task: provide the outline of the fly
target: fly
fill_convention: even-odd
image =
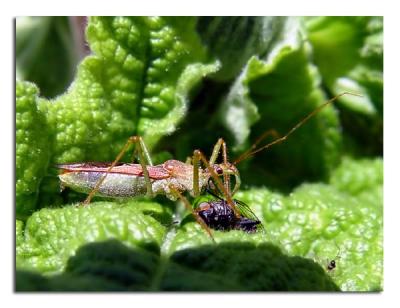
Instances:
[[[241,216],[237,217],[225,199],[221,198],[210,191],[208,192],[216,199],[201,202],[195,210],[205,223],[209,227],[212,229],[225,231],[234,230],[241,230],[248,233],[253,233],[260,229],[264,230],[261,222],[251,210],[248,205],[241,201],[236,199],[232,199],[239,210]]]

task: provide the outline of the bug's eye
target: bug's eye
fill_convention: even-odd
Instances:
[[[216,170],[216,171],[218,175],[222,175],[223,173],[223,171],[221,167],[217,167]]]

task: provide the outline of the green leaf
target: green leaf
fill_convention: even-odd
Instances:
[[[201,64],[205,59],[205,53],[198,39],[193,34],[195,21],[189,18],[179,22],[173,18],[152,18],[94,17],[89,20],[87,31],[88,42],[94,54],[85,58],[78,68],[77,76],[67,93],[53,101],[43,102],[40,110],[45,113],[51,127],[56,133],[55,162],[83,161],[89,159],[102,161],[114,158],[130,135],[138,134],[142,136],[151,149],[161,134],[171,133],[186,112],[189,92],[198,81],[219,66]]]
[[[345,160],[334,173],[332,180],[335,186],[323,184],[304,184],[295,190],[287,197],[264,189],[254,189],[239,193],[236,197],[245,202],[252,205],[257,213],[264,218],[265,226],[272,242],[286,250],[289,255],[297,255],[315,260],[325,268],[328,260],[336,259],[338,266],[332,277],[342,291],[376,291],[382,289],[383,266],[382,260],[383,254],[383,204],[382,183],[383,166],[380,160],[361,161]],[[352,185],[344,187],[350,180]],[[373,179],[366,179],[369,175]]]
[[[47,273],[50,280],[76,279],[81,280],[85,277],[95,275],[96,284],[107,290],[108,284],[99,283],[106,278],[111,284],[110,290],[123,283],[122,289],[131,290],[336,290],[326,271],[327,260],[336,259],[337,268],[330,277],[343,291],[371,291],[382,290],[382,210],[383,206],[382,183],[382,164],[377,161],[356,161],[347,159],[337,170],[332,178],[336,185],[316,184],[304,184],[287,197],[261,188],[238,192],[236,197],[250,205],[264,224],[267,233],[248,234],[241,231],[222,232],[213,231],[217,244],[213,245],[199,225],[191,220],[183,220],[180,227],[172,223],[172,212],[157,203],[132,201],[125,203],[96,202],[89,207],[71,206],[59,209],[42,209],[30,217],[23,229],[21,222],[17,223],[17,268]],[[356,170],[363,175],[353,178],[353,188],[347,189],[339,188],[348,180],[345,169]],[[100,242],[117,239],[119,244],[104,244]],[[375,180],[365,181],[366,175],[372,176]],[[83,284],[83,290],[92,290],[92,288]],[[54,289],[51,281],[49,291]]]
[[[48,138],[42,133],[48,130],[44,116],[37,110],[38,92],[37,87],[30,83],[17,81],[16,84],[16,217],[21,219],[30,215],[35,208],[38,195],[38,190],[42,177],[45,175],[49,160],[50,154],[50,146]]]
[[[197,25],[197,30],[207,48],[211,54],[221,61],[222,65],[221,69],[211,77],[221,81],[226,81],[235,78],[243,68],[250,57],[254,55],[264,55],[274,40],[278,38],[281,33],[286,17],[244,17],[240,16],[234,17],[208,17],[199,17]]]
[[[100,241],[111,238],[117,238],[131,247],[145,247],[157,251],[165,233],[165,227],[158,222],[152,215],[166,211],[161,206],[155,203],[141,203],[136,201],[122,204],[102,202],[94,203],[87,207],[73,205],[58,209],[43,209],[33,214],[27,221],[23,234],[20,226],[18,226],[17,235],[19,239],[17,244],[18,268],[33,269],[43,272],[61,272],[64,268],[67,261],[81,245],[91,242]],[[147,212],[153,213],[145,215],[140,211],[141,207],[145,207]],[[23,236],[24,241],[20,240]]]
[[[52,146],[51,163],[62,163],[80,161],[110,161],[114,159],[130,135],[141,135],[149,148],[152,148],[161,136],[173,132],[181,119],[185,116],[192,91],[205,76],[217,70],[219,66],[218,62],[207,63],[207,55],[195,31],[196,19],[192,18],[118,17],[92,17],[87,28],[87,38],[93,53],[85,58],[77,69],[77,74],[74,81],[66,93],[52,100],[40,100],[39,109],[46,119],[48,137]],[[54,168],[48,171],[49,175],[42,180],[40,204],[59,203],[63,202],[57,197],[58,191]]]
[[[78,60],[79,56],[68,17],[18,17],[16,20],[16,75],[18,79],[31,81],[38,85],[43,96],[51,98],[65,91],[67,87],[72,80]]]
[[[282,136],[327,99],[319,87],[320,77],[315,67],[309,63],[310,47],[305,40],[302,26],[298,18],[287,18],[282,31],[285,35],[276,40],[264,58],[252,57],[242,73],[234,83],[220,110],[221,116],[226,127],[233,133],[238,148],[246,148],[250,147],[249,140],[255,140],[267,131],[272,129]],[[341,141],[339,122],[336,112],[331,106],[323,110],[282,144],[257,154],[254,161],[254,167],[258,169],[264,167],[268,170],[262,178],[263,183],[269,185],[296,184],[296,178],[315,180],[327,178],[331,170],[337,163],[339,158]],[[278,137],[271,135],[269,139],[264,140],[263,145]]]
[[[370,148],[369,152],[381,154],[383,150],[383,40],[383,17],[313,17],[306,20],[308,36],[313,48],[314,60],[322,75],[324,83],[334,95],[347,91],[358,93],[364,97],[346,96],[340,98],[343,122],[345,129],[357,143],[361,143],[364,149],[366,144]]]
[[[215,245],[181,203],[174,204],[161,195],[153,200],[140,199],[94,202],[85,207],[78,204],[85,198],[81,194],[65,191],[61,194],[53,163],[76,161],[112,161],[130,135],[141,134],[152,151],[168,150],[156,155],[161,163],[167,158],[184,159],[199,147],[207,154],[219,136],[228,141],[230,155],[246,149],[267,129],[273,128],[284,134],[330,96],[324,74],[313,57],[314,50],[300,18],[231,18],[225,19],[154,17],[94,17],[89,20],[87,35],[93,53],[78,66],[76,78],[67,92],[53,100],[38,98],[38,89],[30,83],[17,83],[17,127],[16,190],[17,212],[16,233],[16,288],[20,291],[371,291],[382,291],[383,159],[378,155],[368,159],[356,159],[348,154],[371,155],[371,151],[344,125],[343,104],[339,119],[333,107],[326,108],[294,133],[285,142],[240,163],[241,189],[234,197],[247,203],[261,220],[266,231],[250,234],[236,230],[226,232],[214,231]],[[379,38],[374,48],[367,48],[365,59],[379,58]],[[341,153],[342,137],[347,147],[350,141],[357,144],[357,151],[347,151],[346,156]],[[236,37],[244,37],[242,29],[252,29],[240,47]],[[337,268],[329,272],[326,263],[335,259]],[[228,132],[232,133],[236,146],[232,152]],[[364,86],[379,96],[372,82]],[[373,36],[368,36],[368,46],[374,46]],[[210,28],[199,29],[205,20]],[[210,77],[200,88],[199,80]],[[362,21],[350,27],[364,27]],[[122,160],[131,160],[130,152]],[[269,19],[271,27],[263,30]],[[235,23],[241,26],[232,32]],[[226,37],[219,37],[218,33],[226,33]],[[213,75],[220,69],[221,76]]]
[[[298,257],[289,257],[282,254],[279,248],[268,244],[256,245],[249,243],[244,244],[230,243],[218,245],[209,245],[180,251],[174,254],[167,260],[152,252],[135,248],[129,248],[115,240],[103,241],[82,246],[72,258],[70,258],[64,273],[46,277],[26,271],[17,271],[17,291],[164,291],[257,291],[268,290],[291,291],[308,290],[319,291],[338,291],[337,287],[318,265],[312,261]],[[265,271],[265,267],[272,270]]]

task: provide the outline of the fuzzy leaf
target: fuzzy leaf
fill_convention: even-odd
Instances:
[[[286,34],[275,40],[265,59],[254,57],[249,60],[245,69],[235,82],[221,108],[221,115],[225,124],[234,134],[237,146],[244,149],[249,147],[249,136],[253,141],[267,131],[272,129],[282,136],[319,105],[326,100],[319,86],[320,77],[314,66],[309,63],[309,46],[305,40],[300,21],[296,18],[287,18],[282,32]],[[323,110],[282,144],[257,154],[254,161],[255,168],[268,169],[263,177],[263,183],[274,184],[282,183],[291,184],[296,183],[296,178],[321,179],[326,178],[339,159],[341,141],[338,118],[332,107],[328,107]],[[272,135],[261,144],[266,144],[277,137]]]
[[[115,239],[103,242],[98,242],[82,246],[68,262],[64,273],[45,277],[32,272],[18,270],[17,275],[17,290],[22,291],[262,291],[268,290],[291,291],[338,291],[337,287],[318,265],[312,261],[298,257],[290,257],[283,255],[277,247],[267,244],[255,245],[251,243],[229,243],[218,245],[209,245],[177,252],[168,259],[159,256],[153,252],[135,248],[128,248]],[[266,267],[274,270],[265,271]]]
[[[88,208],[71,206],[60,209],[44,209],[33,214],[23,229],[21,223],[17,223],[17,268],[27,270],[34,270],[43,273],[60,273],[60,276],[49,276],[49,290],[57,289],[52,281],[72,280],[85,281],[84,277],[98,279],[93,287],[82,282],[83,290],[101,289],[107,290],[110,281],[110,289],[137,290],[248,290],[336,290],[326,271],[327,260],[335,259],[338,265],[331,278],[343,291],[374,291],[382,289],[382,165],[377,161],[358,161],[346,160],[331,179],[334,183],[346,183],[347,175],[342,171],[350,167],[365,176],[354,178],[354,186],[358,189],[342,190],[326,184],[304,184],[287,197],[261,188],[238,192],[237,198],[248,203],[263,222],[266,233],[247,234],[241,231],[214,231],[217,244],[213,246],[204,231],[193,221],[183,220],[180,227],[166,222],[172,220],[172,213],[158,204],[145,202],[111,203],[102,202],[94,203]],[[375,182],[367,182],[363,179],[368,174],[374,178]],[[117,243],[106,243],[114,238]]]
[[[189,18],[179,22],[173,18],[154,18],[92,17],[89,22],[87,30],[87,38],[94,54],[85,58],[78,68],[77,76],[67,93],[53,101],[43,102],[40,110],[45,113],[51,127],[56,133],[55,162],[83,161],[88,159],[101,161],[113,159],[130,135],[140,134],[151,148],[161,135],[172,132],[186,111],[190,89],[203,77],[218,67],[203,65],[205,54],[201,45],[191,31],[195,25],[194,20]]]
[[[326,268],[328,260],[336,259],[338,265],[332,276],[342,291],[376,291],[382,289],[383,262],[383,207],[382,180],[383,166],[379,160],[373,161],[361,161],[345,160],[332,177],[332,182],[340,188],[338,189],[331,185],[321,184],[303,184],[287,197],[264,189],[253,189],[249,191],[238,193],[237,198],[253,205],[257,213],[264,218],[266,228],[272,243],[284,249],[288,254],[311,258]],[[353,177],[350,188],[343,189],[343,184],[348,182],[349,176]],[[373,180],[365,180],[369,175]]]
[[[17,81],[16,84],[16,216],[20,219],[30,215],[35,208],[38,195],[38,189],[42,178],[45,174],[48,164],[50,156],[50,146],[48,138],[43,132],[48,130],[44,116],[37,110],[38,92],[37,87],[30,83]]]
[[[209,79],[202,89],[196,86],[201,79],[216,71],[218,64],[209,60],[210,56],[221,60],[222,68],[229,69],[233,54],[218,47],[221,41],[231,42],[225,38],[204,41],[196,18],[107,17],[90,19],[87,34],[93,54],[84,59],[68,92],[52,101],[37,98],[37,88],[23,83],[21,95],[17,95],[17,120],[23,118],[21,134],[29,139],[17,138],[17,147],[28,143],[32,150],[23,152],[17,163],[17,182],[22,178],[32,190],[17,190],[17,200],[26,193],[30,210],[16,222],[16,289],[23,291],[323,291],[378,291],[382,289],[383,160],[378,157],[367,159],[345,156],[338,168],[342,133],[334,107],[326,108],[292,135],[286,142],[240,163],[241,189],[234,197],[249,204],[263,224],[265,231],[249,234],[242,231],[214,231],[215,245],[180,202],[174,204],[161,195],[154,200],[140,199],[94,202],[86,208],[75,203],[84,200],[83,195],[66,191],[60,194],[55,170],[46,167],[48,162],[89,161],[111,161],[130,135],[141,133],[152,150],[169,150],[158,155],[160,163],[167,157],[184,160],[198,147],[208,154],[218,137],[230,141],[221,123],[234,135],[237,150],[243,150],[270,127],[285,133],[326,99],[320,84],[320,75],[313,61],[311,49],[299,18],[282,18],[281,27],[264,40],[270,45],[262,56],[251,42],[261,42],[262,34],[256,33],[243,42],[243,54],[229,73],[237,75],[241,61],[247,65],[232,85]],[[22,170],[36,169],[38,178],[24,178]],[[336,270],[328,271],[326,259],[336,261]],[[362,157],[371,152],[360,146],[358,154]],[[198,93],[186,112],[194,91]],[[34,203],[40,185],[39,202]],[[179,133],[169,135],[179,126]]]
[[[162,211],[159,204],[142,204],[138,202],[132,202],[124,204],[101,202],[85,207],[79,205],[56,209],[44,209],[33,214],[27,221],[23,234],[20,225],[17,231],[17,237],[19,241],[17,247],[17,256],[20,256],[18,267],[26,269],[35,269],[44,273],[51,272],[62,272],[69,258],[74,255],[79,247],[87,243],[105,240],[111,238],[116,238],[131,247],[146,247],[153,250],[158,251],[166,229],[150,215],[145,215],[139,210],[143,206],[149,211],[149,206],[154,213]]]
[[[219,66],[217,62],[207,64],[207,55],[195,31],[196,22],[195,18],[115,17],[94,17],[89,20],[87,31],[87,38],[93,53],[85,58],[77,69],[77,74],[74,81],[66,93],[52,100],[40,99],[39,110],[44,115],[47,125],[47,137],[52,145],[51,164],[81,161],[112,161],[121,149],[130,135],[141,135],[151,149],[160,137],[174,131],[176,126],[186,113],[191,92],[204,77],[217,70]],[[47,176],[42,180],[40,199],[40,205],[63,202],[58,197],[58,187],[54,169],[52,164]],[[44,174],[36,174],[39,183]]]
[[[314,53],[314,60],[322,75],[324,83],[334,95],[347,91],[363,94],[363,97],[347,96],[341,98],[342,116],[345,128],[356,141],[364,147],[368,145],[370,152],[381,154],[383,141],[382,137],[383,133],[383,17],[318,17],[308,18],[306,22],[309,39],[312,45]]]

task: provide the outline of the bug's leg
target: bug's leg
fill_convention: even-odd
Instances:
[[[142,159],[141,157],[140,159],[146,162],[146,165],[151,166],[153,166],[153,164],[148,150],[144,142],[142,137],[138,136],[132,136],[131,138],[135,140],[133,142],[137,144],[136,150],[138,150],[140,155],[144,158]],[[134,157],[132,157],[132,162],[134,159]]]
[[[214,146],[209,162],[211,166],[212,165],[215,164],[216,161],[222,145],[223,144],[225,143],[223,139],[221,138],[219,138],[217,142]]]
[[[105,179],[107,175],[115,166],[126,152],[131,144],[134,142],[131,136],[127,141],[124,146],[115,159],[105,173],[97,182],[92,190],[88,195],[84,202],[83,201],[83,205],[88,205],[93,197],[97,192],[99,188]]]
[[[176,189],[171,185],[169,187],[172,192],[183,202],[185,206],[192,214],[200,225],[207,233],[210,237],[215,244],[215,240],[210,229],[196,211],[194,210],[189,202],[185,196],[184,196]]]
[[[194,197],[198,197],[200,195],[199,178],[199,172],[200,162],[199,157],[194,154],[193,157],[192,161],[193,167],[193,193]]]
[[[154,195],[152,190],[152,186],[151,182],[147,168],[147,165],[153,166],[149,153],[149,152],[143,141],[143,139],[139,136],[134,136],[130,138],[136,145],[136,149],[138,152],[138,154],[144,177],[146,185],[147,195],[148,197],[152,198]]]
[[[221,142],[222,148],[222,152],[223,162],[226,167],[228,163],[227,154],[226,144],[225,142],[222,138],[219,139],[223,141]],[[223,175],[225,188],[228,194],[231,195],[230,179],[230,175],[229,175],[225,173]]]
[[[94,187],[87,197],[83,203],[83,205],[88,205],[92,199],[99,189],[101,185],[104,181],[106,177],[110,172],[116,165],[127,151],[130,145],[137,143],[139,141],[140,146],[141,145],[145,145],[144,144],[141,137],[137,136],[131,136],[127,141],[124,146],[110,166],[104,174],[96,183]],[[142,154],[144,153],[139,151],[139,155],[141,155],[140,159],[143,171],[146,181],[147,189],[150,185],[150,193],[151,191],[151,184],[148,173],[147,169],[142,166],[145,166],[144,162],[144,158],[150,158],[147,150],[145,146],[144,147],[147,154]],[[147,180],[146,177],[146,173],[147,175]],[[148,184],[149,182],[150,184],[149,186]],[[150,162],[151,164],[151,159]]]
[[[221,138],[219,138],[213,149],[209,162],[210,165],[214,165],[218,157],[220,150],[222,153],[223,163],[226,167],[228,163],[226,144],[226,142]],[[231,193],[230,188],[230,175],[224,173],[223,175],[224,181],[223,180],[226,191],[230,194]]]
[[[197,153],[202,153],[200,152],[201,151],[195,150],[193,154],[192,162],[193,168],[193,193],[194,197],[196,197],[200,195],[200,190],[201,190],[199,182],[199,173],[201,156]],[[223,144],[225,144],[224,139],[220,138],[214,147],[211,157],[210,162],[209,164],[203,154],[200,155],[203,155],[203,160],[207,162],[206,166],[210,166],[215,163],[215,161],[217,158],[222,145]],[[213,173],[218,177],[215,172]],[[224,190],[220,190],[221,193]],[[217,184],[217,188],[219,188],[218,186]]]
[[[185,163],[190,165],[191,163],[192,165],[192,157],[188,156],[186,159]]]
[[[195,150],[194,152],[193,159],[193,163],[197,162],[197,164],[201,161],[206,167],[214,181],[217,187],[223,194],[228,204],[232,209],[237,217],[241,216],[239,211],[232,198],[230,194],[226,189],[223,183],[215,171],[209,163],[205,157],[199,150]],[[193,180],[195,180],[195,176],[196,172],[194,172],[194,175]],[[197,181],[197,187],[198,185],[198,179]],[[198,175],[198,170],[197,172],[197,177]],[[196,185],[196,183],[193,184]]]

